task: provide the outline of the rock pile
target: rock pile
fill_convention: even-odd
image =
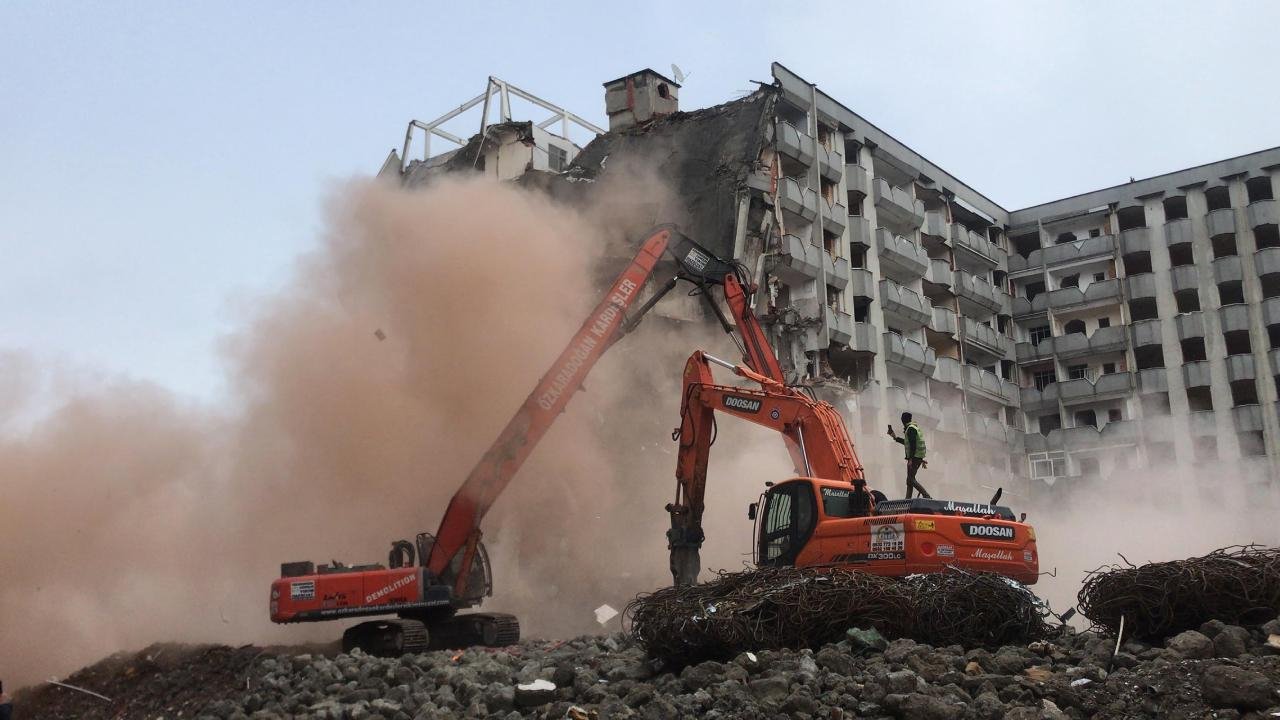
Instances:
[[[1030,643],[987,649],[931,646],[904,639],[885,643],[870,632],[853,632],[844,640],[815,649],[746,651],[726,661],[707,661],[674,670],[653,660],[626,636],[585,637],[559,643],[529,642],[507,649],[425,653],[386,660],[361,654],[251,654],[246,650],[223,649],[247,661],[227,682],[218,681],[201,706],[183,704],[180,717],[225,720],[296,718],[423,720],[466,717],[516,719],[696,718],[703,720],[738,718],[904,718],[914,720],[1113,718],[1222,718],[1260,720],[1280,711],[1280,650],[1267,643],[1280,627],[1280,620],[1249,629],[1214,621],[1156,646],[1127,641],[1113,657],[1114,640],[1089,634],[1066,633]],[[174,718],[178,712],[120,697],[109,707],[86,695],[80,708],[39,704],[68,691],[45,686],[19,697],[19,717]],[[208,652],[192,654],[189,664],[169,670],[164,687],[200,690]],[[229,670],[223,663],[214,678]]]

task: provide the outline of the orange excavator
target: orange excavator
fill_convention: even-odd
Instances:
[[[1029,585],[1039,577],[1035,528],[1017,519],[1009,508],[996,505],[1000,492],[987,503],[916,499],[890,501],[867,485],[864,469],[839,413],[828,403],[818,400],[810,388],[786,386],[780,365],[751,307],[750,286],[731,273],[721,281],[741,339],[746,367],[695,351],[684,368],[680,426],[672,433],[678,444],[676,500],[667,506],[671,521],[668,539],[671,572],[676,585],[697,583],[704,532],[702,522],[709,456],[716,433],[716,411],[780,432],[798,476],[776,483],[768,482],[758,502],[749,505],[748,518],[756,522],[755,562],[762,566],[845,566],[880,575],[895,576],[944,571],[948,566],[998,573]],[[716,384],[710,366],[719,365],[759,388]]]
[[[731,268],[668,225],[651,230],[628,267],[623,271],[452,497],[435,534],[419,533],[414,544],[402,539],[393,543],[387,565],[316,565],[311,561],[282,563],[280,578],[271,583],[270,618],[277,623],[310,622],[369,616],[396,616],[360,623],[344,631],[343,649],[360,648],[373,654],[392,655],[432,648],[512,644],[520,638],[517,618],[500,613],[458,613],[481,603],[493,590],[491,565],[481,537],[480,522],[584,381],[587,374],[610,346],[637,325],[642,317],[681,281],[690,282],[709,301],[709,287],[720,282]],[[628,314],[664,256],[674,261],[675,273],[632,314]],[[727,330],[732,329],[713,301],[709,303]]]

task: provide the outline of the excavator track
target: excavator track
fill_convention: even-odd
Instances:
[[[345,653],[357,648],[369,654],[382,657],[398,657],[404,654],[419,653],[430,649],[431,639],[426,625],[420,621],[408,619],[373,621],[359,624],[345,631],[343,637],[343,649]]]
[[[518,643],[520,638],[519,621],[515,616],[501,613],[468,613],[454,616],[446,620],[439,621],[430,625],[431,649],[451,649],[475,646],[502,647]]]

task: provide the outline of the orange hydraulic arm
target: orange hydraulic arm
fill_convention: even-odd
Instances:
[[[715,432],[714,412],[721,411],[782,433],[796,465],[796,475],[846,481],[861,492],[870,510],[871,501],[866,489],[864,470],[841,418],[833,406],[745,367],[735,365],[697,351],[688,359],[684,373],[684,390],[681,409],[681,426],[672,434],[679,442],[676,501],[666,507],[671,516],[671,528],[668,532],[671,571],[676,585],[695,584],[700,567],[700,549],[704,536],[702,525],[708,459]],[[761,390],[756,390],[715,384],[710,369],[711,362],[732,370],[737,375],[760,384]],[[748,320],[755,321],[747,310]]]
[[[427,569],[437,577],[443,577],[460,551],[462,564],[456,569],[454,593],[457,598],[467,597],[466,584],[481,535],[480,521],[584,381],[585,377],[604,352],[630,325],[625,313],[634,303],[672,239],[673,229],[668,226],[655,229],[646,240],[630,265],[617,279],[603,300],[593,311],[469,475],[446,509],[426,563]],[[656,302],[656,297],[644,306],[645,311]],[[676,284],[673,279],[666,289]]]

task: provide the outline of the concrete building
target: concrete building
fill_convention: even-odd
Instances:
[[[812,385],[847,414],[867,468],[892,490],[901,480],[900,448],[882,437],[905,409],[928,431],[931,450],[948,458],[922,478],[936,496],[973,497],[1000,485],[1020,503],[1090,486],[1088,481],[1177,465],[1235,481],[1205,486],[1210,498],[1248,501],[1272,492],[1280,470],[1280,421],[1276,412],[1280,367],[1280,147],[1018,210],[1003,208],[780,64],[772,65],[774,83],[741,100],[691,113],[678,111],[677,84],[650,70],[606,83],[611,130],[590,142],[561,175],[569,181],[593,180],[605,172],[605,159],[649,153],[685,204],[682,224],[701,242],[755,271],[758,309],[793,380]]]

